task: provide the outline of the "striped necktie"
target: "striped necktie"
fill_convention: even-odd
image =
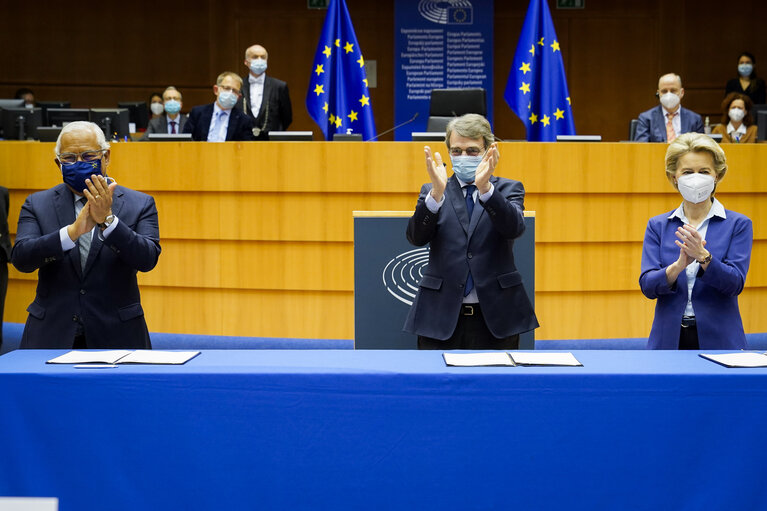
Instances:
[[[666,133],[667,137],[667,142],[672,142],[677,136],[673,127],[673,119],[676,113],[667,113]]]
[[[92,239],[92,231],[80,236],[77,241],[79,249],[81,270],[84,270],[87,260]],[[75,216],[78,217],[82,209],[85,205],[87,200],[85,197],[81,197],[76,203]]]

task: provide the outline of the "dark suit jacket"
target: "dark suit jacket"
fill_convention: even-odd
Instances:
[[[9,192],[7,188],[0,186],[0,348],[2,345],[2,329],[4,306],[7,289],[8,277],[8,271],[7,264],[10,259],[11,249],[8,224],[7,220],[9,209]]]
[[[287,130],[292,121],[292,110],[287,83],[266,74],[264,85],[263,97],[258,116],[254,117],[251,108],[252,101],[250,97],[250,84],[247,76],[243,77],[243,94],[238,106],[249,116],[254,120],[254,126],[262,131],[257,140],[268,140],[266,132]]]
[[[197,106],[192,109],[184,126],[183,133],[191,133],[194,141],[207,141],[208,134],[214,109],[214,103],[205,105]],[[230,110],[229,124],[227,130],[226,141],[249,141],[254,140],[252,132],[253,124],[253,120],[235,107]]]
[[[29,313],[20,348],[71,349],[76,332],[78,318],[82,323],[89,348],[151,348],[136,276],[137,271],[150,271],[156,265],[160,252],[157,208],[151,196],[118,185],[114,191],[112,209],[119,222],[107,238],[102,240],[94,233],[85,270],[81,271],[79,248],[62,252],[59,230],[75,221],[73,194],[63,183],[50,189],[32,194],[26,200],[20,213],[16,239],[11,256],[12,262],[18,270],[27,273],[38,270],[37,296],[27,309]]]
[[[167,134],[168,133],[167,116],[164,114],[159,117],[150,120],[146,131],[140,140],[148,140],[148,135],[152,133],[158,133]],[[176,120],[178,123],[176,133],[182,133],[188,117],[184,114],[179,114]]]
[[[742,292],[750,262],[753,235],[752,222],[747,216],[725,209],[726,218],[716,217],[710,218],[706,236],[706,249],[711,253],[713,258],[705,272],[697,275],[692,292],[692,302],[695,314],[700,349],[729,350],[746,348],[746,341],[738,304],[738,295]],[[668,286],[665,269],[679,258],[679,249],[675,244],[677,228],[683,225],[677,217],[670,219],[671,211],[650,219],[645,233],[639,282],[643,295],[656,300],[655,314],[648,342],[648,349],[677,349],[679,344],[681,320],[688,301],[688,279],[685,271],[681,272],[673,286]]]
[[[404,327],[406,332],[437,339],[448,339],[455,331],[462,302],[464,286],[470,269],[488,330],[499,339],[534,329],[539,325],[522,283],[522,278],[515,265],[513,253],[513,240],[521,236],[525,229],[523,214],[524,187],[519,181],[495,177],[490,178],[495,190],[488,202],[477,204],[469,220],[462,189],[454,175],[447,182],[445,202],[436,214],[431,213],[424,202],[431,189],[431,183],[423,185],[414,214],[408,222],[407,237],[412,244],[420,246],[430,243],[429,261]]]
[[[637,128],[635,136],[635,141],[640,142],[667,142],[666,131],[666,119],[663,112],[662,106],[659,105],[640,114]],[[680,107],[681,119],[681,132],[676,135],[692,132],[704,133],[704,128],[701,116],[693,111]]]

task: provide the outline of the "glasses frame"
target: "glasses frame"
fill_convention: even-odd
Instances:
[[[83,151],[79,153],[67,152],[60,153],[56,155],[58,160],[64,165],[71,165],[75,164],[79,160],[86,162],[92,162],[100,159],[107,150],[108,149],[100,149],[98,150],[89,150]],[[100,153],[92,159],[88,159],[86,160],[84,156],[87,153]],[[71,156],[75,157],[74,161],[70,162],[66,162],[61,158],[65,156],[67,157]]]
[[[454,147],[449,149],[449,154],[454,157],[463,155],[476,157],[477,156],[483,155],[485,151],[481,148],[470,147],[465,149]],[[474,151],[476,150],[478,154],[470,154],[469,151]],[[458,153],[454,154],[454,151],[461,151]]]

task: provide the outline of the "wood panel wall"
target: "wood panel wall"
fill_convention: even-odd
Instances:
[[[246,72],[243,62],[245,47],[255,43],[263,44],[270,53],[269,73],[288,82],[295,113],[292,129],[315,131],[315,138],[322,137],[304,107],[311,66],[325,11],[307,9],[307,0],[234,0],[224,3],[211,0],[190,0],[181,4],[136,0],[128,4],[112,2],[62,2],[45,0],[29,3],[5,1],[2,10],[0,97],[9,97],[19,86],[32,86],[40,100],[70,100],[74,107],[114,107],[118,101],[143,100],[171,83],[183,92],[185,110],[213,100],[211,85],[222,70]],[[762,35],[763,20],[767,19],[767,3],[759,0],[745,0],[732,9],[723,9],[720,1],[700,0],[629,2],[589,0],[584,10],[557,10],[550,0],[555,25],[562,47],[578,133],[603,135],[604,140],[626,140],[630,119],[657,103],[654,94],[659,74],[674,71],[683,76],[686,93],[683,105],[716,119],[726,80],[734,76],[738,52],[748,49],[760,59],[767,59],[767,41]],[[346,0],[366,61],[377,61],[378,87],[370,92],[378,128],[382,131],[393,125],[393,0],[376,1]],[[495,20],[494,75],[495,132],[503,139],[524,139],[523,126],[505,104],[502,95],[528,2],[496,1],[493,15]],[[767,74],[767,66],[762,62],[757,67]]]
[[[139,277],[149,331],[225,335],[319,338],[353,338],[353,210],[413,210],[421,183],[427,180],[421,144],[405,142],[343,143],[146,143],[114,143],[110,173],[121,184],[152,194],[158,205],[162,252],[157,268]],[[527,190],[525,209],[536,211],[536,309],[542,326],[536,332],[537,339],[643,337],[649,333],[654,304],[638,291],[642,239],[648,218],[675,208],[681,199],[666,180],[663,166],[664,144],[598,143],[594,144],[502,143],[498,175],[522,180]],[[746,287],[739,300],[747,332],[767,332],[767,226],[759,220],[767,216],[767,144],[726,146],[730,170],[716,193],[725,206],[753,218],[755,242]],[[53,163],[53,143],[7,142],[0,144],[0,180],[11,189],[10,226],[14,234],[20,207],[28,194],[60,183],[60,173]],[[5,321],[24,322],[26,306],[34,299],[36,276],[11,269]]]

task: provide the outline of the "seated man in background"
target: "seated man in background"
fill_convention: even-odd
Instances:
[[[656,94],[660,101],[659,105],[640,114],[634,141],[641,142],[671,142],[680,134],[692,132],[703,133],[704,129],[703,123],[700,115],[690,110],[681,107],[681,99],[685,96],[680,75],[670,73],[660,77]]]
[[[164,110],[164,114],[150,120],[146,131],[140,140],[148,140],[148,135],[152,133],[171,134],[177,134],[182,133],[183,128],[186,123],[187,119],[186,115],[180,113],[182,106],[182,95],[174,86],[168,86],[162,94]]]
[[[29,273],[38,270],[37,294],[27,309],[29,313],[19,348],[48,349],[90,348],[111,349],[151,348],[136,276],[137,271],[147,272],[154,268],[160,255],[158,216],[154,199],[150,196],[107,181],[107,168],[110,162],[110,146],[98,125],[83,120],[68,124],[62,129],[55,147],[55,161],[60,170],[63,182],[47,190],[31,194],[23,205],[19,217],[16,240],[11,253],[11,261],[20,272]]]
[[[266,74],[268,53],[262,45],[253,45],[246,50],[244,63],[249,71],[247,79],[244,83],[242,102],[244,112],[254,119],[254,137],[258,140],[268,140],[268,132],[287,130],[292,121],[292,110],[287,83]]]
[[[193,140],[198,141],[220,142],[229,141],[246,141],[253,140],[253,119],[249,117],[243,112],[234,108],[241,94],[242,80],[235,72],[224,72],[219,75],[213,89],[216,99],[215,103],[194,107],[191,111],[183,130],[184,133],[191,133]]]

